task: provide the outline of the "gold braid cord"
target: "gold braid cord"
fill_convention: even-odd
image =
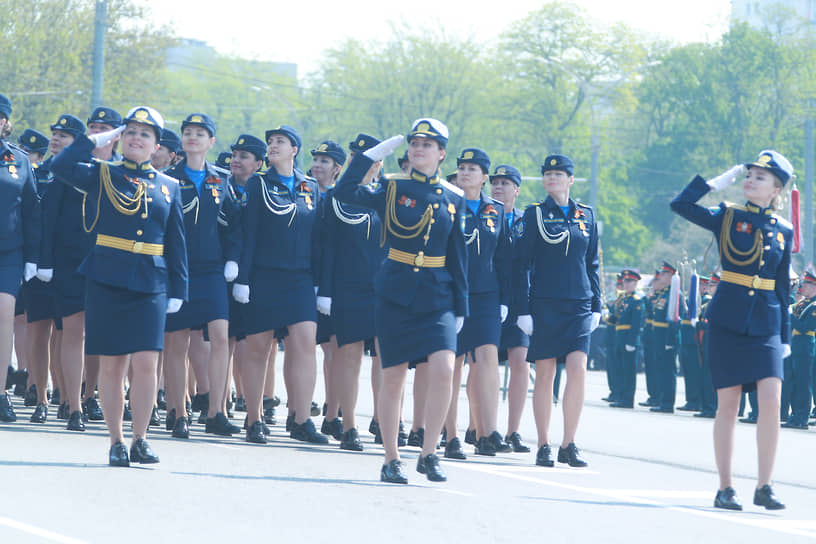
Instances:
[[[720,254],[732,264],[736,266],[747,266],[752,264],[761,258],[763,251],[761,229],[757,228],[754,233],[754,242],[751,248],[746,251],[740,251],[734,245],[731,239],[731,228],[733,221],[734,210],[730,208],[725,211],[723,222],[721,228],[719,244]],[[745,257],[743,260],[737,257]]]
[[[386,231],[399,238],[404,239],[412,239],[418,237],[422,231],[427,227],[427,231],[424,236],[426,246],[428,241],[432,223],[433,209],[432,205],[429,203],[425,211],[418,222],[411,226],[402,225],[397,218],[396,213],[396,180],[390,180],[388,186],[386,194],[386,211],[384,220],[385,226],[381,233],[380,247],[384,247],[386,239]],[[404,235],[395,231],[392,224],[400,229],[409,233]]]
[[[142,201],[144,201],[145,211],[145,215],[147,212],[147,205],[146,182],[140,180],[133,197],[128,196],[115,188],[111,179],[109,167],[107,163],[102,162],[100,165],[100,183],[115,210],[124,215],[133,215],[137,213],[141,207]],[[83,197],[83,229],[88,233],[94,230],[100,215],[101,199],[102,190],[100,189],[99,194],[96,217],[91,227],[86,227],[85,210],[86,197]]]

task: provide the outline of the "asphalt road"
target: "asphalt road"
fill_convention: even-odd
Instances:
[[[203,426],[193,424],[191,441],[174,440],[163,430],[150,432],[148,438],[162,463],[126,469],[107,467],[108,441],[104,424],[90,423],[85,433],[68,432],[53,407],[46,425],[27,423],[33,408],[22,408],[21,399],[14,399],[19,422],[0,425],[0,542],[124,543],[205,542],[419,542],[431,539],[443,542],[650,542],[808,542],[816,540],[816,431],[782,430],[773,488],[789,509],[772,513],[751,505],[756,473],[755,427],[738,423],[735,486],[746,510],[737,514],[711,508],[717,485],[711,440],[712,420],[700,420],[688,414],[651,414],[646,409],[612,410],[600,398],[606,394],[606,375],[590,371],[578,444],[591,465],[585,469],[535,467],[534,453],[476,457],[467,445],[467,461],[443,461],[449,482],[435,485],[413,470],[419,450],[408,446],[401,451],[409,467],[409,486],[379,483],[382,450],[366,431],[372,410],[368,376],[369,364],[364,363],[357,417],[366,450],[362,453],[342,452],[334,440],[329,446],[311,446],[288,439],[280,420],[268,445],[248,445],[241,436],[220,439],[203,433]],[[535,447],[535,428],[529,403],[521,427],[522,436]],[[553,441],[561,439],[561,410],[555,410],[551,430]],[[500,404],[500,429],[504,432],[507,404]],[[411,399],[409,386],[404,415],[410,421]],[[318,376],[317,401],[322,401],[322,376]],[[682,404],[682,380],[678,380],[678,404]],[[638,401],[646,398],[641,381]],[[461,414],[466,414],[463,391]]]

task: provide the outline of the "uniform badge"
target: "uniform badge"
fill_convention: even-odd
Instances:
[[[171,200],[168,187],[165,184],[161,186],[161,191],[164,196],[165,196],[165,199],[169,204]]]
[[[524,221],[520,221],[516,224],[515,228],[516,232],[519,237],[522,237],[524,233],[525,228]]]
[[[409,198],[404,195],[402,195],[398,201],[399,205],[412,208],[416,206],[416,200]]]
[[[752,223],[748,222],[738,222],[736,226],[736,231],[742,233],[751,234],[752,230]]]
[[[582,232],[585,232],[586,230],[586,226],[584,221],[583,220],[579,220],[578,223],[579,227]]]
[[[486,221],[486,225],[492,229],[495,225],[494,221],[490,218],[489,217]]]
[[[451,218],[453,222],[456,212],[456,208],[454,204],[449,202],[448,206],[448,210],[451,215]],[[464,214],[463,216],[463,222],[464,220]],[[464,228],[464,222],[463,224],[463,230]]]

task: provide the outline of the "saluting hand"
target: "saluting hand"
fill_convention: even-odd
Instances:
[[[96,148],[104,147],[111,143],[118,135],[126,129],[126,125],[123,125],[115,129],[106,132],[90,135],[88,137],[95,145]]]
[[[248,285],[240,284],[235,283],[233,287],[233,296],[236,301],[242,304],[248,303],[250,299],[250,289]]]
[[[706,182],[713,191],[723,190],[735,182],[738,177],[742,174],[745,168],[744,164],[740,164],[734,166],[725,172],[711,179]]]
[[[404,138],[402,135],[397,135],[391,137],[371,148],[363,152],[364,155],[375,162],[381,161],[386,157],[393,153],[394,150],[401,145]]]

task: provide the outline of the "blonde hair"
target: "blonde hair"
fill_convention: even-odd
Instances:
[[[775,210],[780,212],[783,208],[784,204],[783,200],[784,185],[781,181],[779,177],[774,174],[772,174],[774,181],[774,186],[780,188],[780,193],[772,198],[770,206]]]

